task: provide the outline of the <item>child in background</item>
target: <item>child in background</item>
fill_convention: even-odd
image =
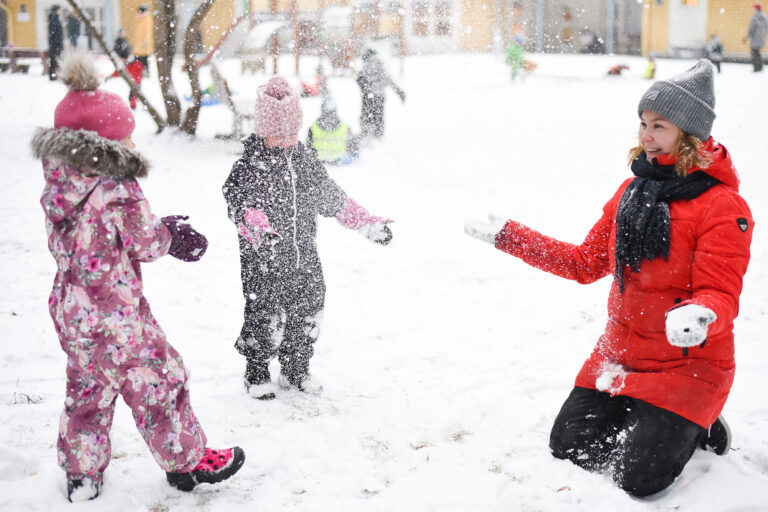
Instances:
[[[655,79],[656,67],[655,61],[653,57],[649,55],[647,64],[645,70],[643,74],[643,78],[648,79]]]
[[[42,160],[46,183],[41,200],[46,217],[49,250],[59,266],[48,305],[62,348],[68,356],[65,408],[60,418],[58,442],[58,463],[67,474],[67,491],[70,502],[97,498],[111,453],[109,436],[117,397],[122,395],[147,446],[173,486],[188,492],[199,483],[217,483],[233,475],[244,463],[244,453],[239,447],[217,451],[206,447],[206,437],[197,420],[190,403],[187,372],[179,353],[168,343],[143,294],[140,263],[153,261],[168,254],[184,261],[199,261],[207,247],[207,240],[185,222],[188,217],[174,216],[159,219],[153,215],[136,179],[147,175],[148,163],[134,148],[131,136],[135,123],[132,113],[117,95],[97,89],[99,78],[93,61],[84,51],[64,56],[58,76],[71,89],[54,110],[54,129],[37,129],[32,141],[33,153]]]
[[[331,165],[348,165],[357,158],[359,150],[359,138],[351,130],[348,124],[340,119],[335,102],[330,98],[325,98],[321,106],[321,115],[308,130],[306,145],[316,151],[318,160]]]
[[[114,52],[122,61],[126,70],[136,84],[139,89],[144,71],[144,65],[132,53],[132,47],[127,39],[127,34],[126,30],[121,28],[115,41],[114,48]],[[131,109],[135,109],[137,105],[137,99],[132,90],[129,93],[129,102]],[[117,70],[107,78],[107,80],[120,76]]]
[[[711,61],[716,68],[718,73],[721,73],[721,64],[723,60],[723,47],[722,42],[716,34],[712,34],[708,42],[706,43],[705,48],[707,58]]]
[[[386,246],[393,236],[387,225],[391,220],[372,215],[354,201],[330,178],[314,152],[297,140],[302,123],[302,112],[298,96],[283,77],[275,76],[259,89],[255,109],[255,130],[244,142],[244,154],[235,163],[223,187],[229,218],[235,223],[239,237],[242,282],[245,301],[244,322],[235,347],[246,359],[245,388],[256,399],[274,399],[276,390],[267,365],[277,355],[281,366],[278,386],[315,394],[321,392],[321,385],[309,374],[309,361],[313,354],[313,344],[318,338],[325,296],[325,285],[315,242],[318,216],[334,217],[345,227],[356,230],[372,241]]]
[[[591,471],[609,470],[616,484],[632,496],[645,497],[669,487],[680,474],[697,447],[709,447],[719,456],[728,452],[731,433],[721,414],[735,375],[733,322],[738,313],[743,277],[748,267],[754,223],[748,205],[739,194],[739,178],[727,149],[710,136],[715,116],[714,74],[710,62],[702,59],[695,66],[669,79],[656,81],[641,98],[637,110],[639,118],[638,143],[628,154],[633,177],[627,178],[603,207],[602,214],[580,245],[558,241],[512,220],[504,222],[468,222],[466,233],[481,239],[539,269],[585,284],[612,275],[606,328],[581,370],[551,429],[550,445],[553,455]]]

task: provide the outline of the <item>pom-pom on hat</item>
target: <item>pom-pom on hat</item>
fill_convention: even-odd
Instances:
[[[64,54],[57,74],[59,79],[67,85],[70,90],[57,106],[54,113],[54,128],[68,128],[74,130],[94,131],[101,137],[117,141],[121,141],[131,135],[135,126],[134,116],[125,101],[116,94],[98,89],[100,79],[92,57],[86,51],[72,51]]]
[[[298,95],[284,78],[280,76],[273,76],[266,84],[258,88],[255,107],[254,126],[254,132],[261,137],[282,137],[298,134],[301,127],[303,117]]]
[[[645,93],[638,104],[638,116],[645,110],[656,112],[677,126],[683,131],[704,141],[710,137],[711,130],[715,117],[714,73],[712,65],[707,59],[701,59],[692,67],[685,71],[665,80],[656,81]]]

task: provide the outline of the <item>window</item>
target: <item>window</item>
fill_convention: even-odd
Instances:
[[[451,5],[449,1],[445,0],[440,0],[435,3],[435,14],[436,18],[435,29],[435,35],[442,37],[451,35]]]
[[[413,35],[423,37],[427,36],[429,33],[429,4],[425,1],[421,0],[413,1],[412,8],[413,12],[412,31]]]

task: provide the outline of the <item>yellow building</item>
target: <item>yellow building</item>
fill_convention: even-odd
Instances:
[[[725,59],[735,59],[747,57],[749,50],[748,46],[743,40],[752,12],[753,0],[643,0],[642,43],[642,55],[695,56],[712,34],[719,36],[723,43]]]
[[[662,56],[690,56],[701,49],[711,34],[717,34],[723,42],[726,58],[745,58],[748,54],[747,45],[742,42],[752,11],[752,0],[642,0],[641,14],[637,12],[637,0],[267,0],[217,0],[203,21],[201,38],[204,49],[214,46],[235,20],[245,15],[277,15],[287,19],[295,9],[303,20],[314,20],[317,13],[330,6],[348,6],[354,8],[349,31],[363,38],[403,38],[411,52],[452,51],[497,51],[512,39],[520,41],[529,51],[580,51],[570,43],[577,40],[575,29],[588,28],[606,43],[606,51],[652,54]],[[65,11],[69,7],[64,0],[5,0],[0,2],[0,41],[22,47],[47,48],[47,12],[57,2]],[[125,27],[131,37],[134,31],[137,9],[141,4],[153,5],[153,0],[79,0],[110,46],[120,27]],[[183,30],[198,2],[194,0],[176,0],[179,19],[178,31],[179,41],[183,38]],[[89,46],[99,51],[92,39]]]

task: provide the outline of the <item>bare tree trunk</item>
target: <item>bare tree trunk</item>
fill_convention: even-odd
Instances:
[[[176,50],[176,25],[178,21],[176,15],[176,2],[173,0],[155,1],[156,11],[154,15],[154,22],[155,52],[157,63],[159,81],[165,107],[168,126],[179,126],[181,122],[181,104],[174,87],[172,76],[173,62]]]
[[[184,44],[184,49],[185,63],[184,68],[189,75],[190,83],[192,90],[192,105],[186,110],[181,130],[193,136],[196,132],[202,98],[202,92],[199,80],[199,67],[195,57],[195,37],[200,28],[202,21],[216,0],[203,0],[194,13],[186,29]]]
[[[166,125],[165,121],[156,110],[152,106],[141,92],[131,76],[127,73],[123,64],[114,54],[110,48],[105,43],[101,34],[92,24],[90,19],[82,10],[75,0],[67,0],[67,2],[79,16],[94,36],[106,55],[108,56],[120,75],[130,87],[132,92],[145,106],[148,112],[157,125],[157,133],[159,133],[164,129]]]

